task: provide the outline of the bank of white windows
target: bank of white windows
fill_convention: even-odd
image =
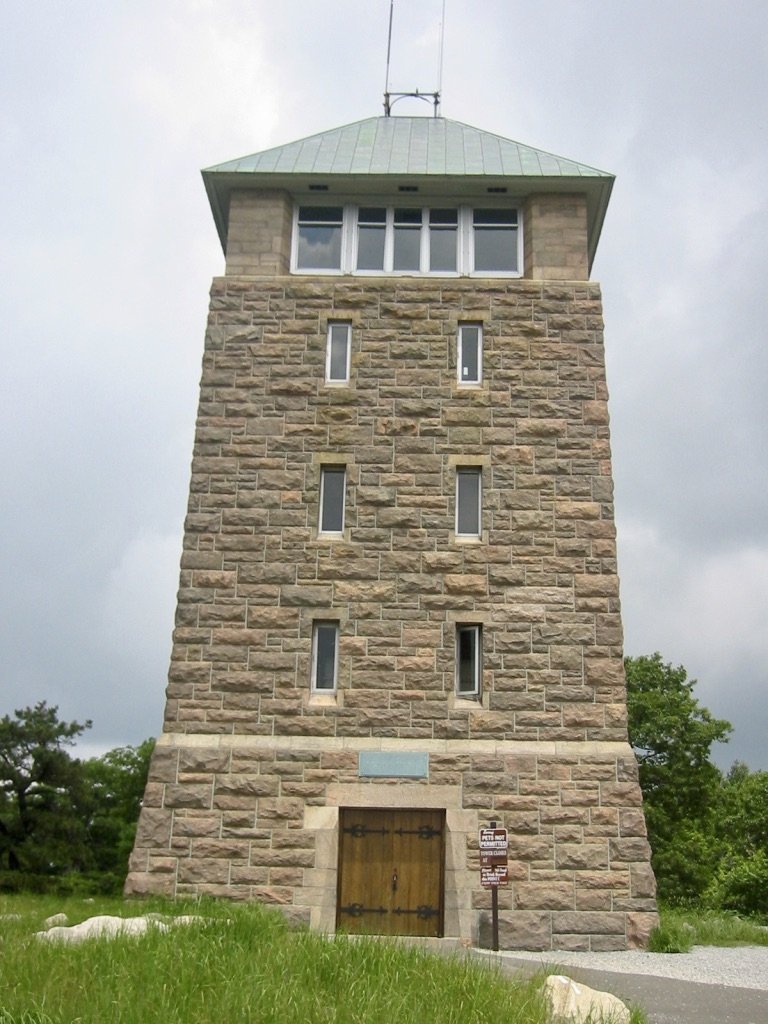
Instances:
[[[479,385],[482,381],[482,329],[480,325],[472,325],[466,324],[459,326],[457,337],[457,376],[459,385]]]
[[[515,208],[480,208],[460,207],[444,208],[410,207],[302,206],[295,211],[292,271],[321,273],[477,275],[482,276],[518,276],[520,272],[522,233],[519,229],[519,211]]]
[[[455,532],[457,537],[480,537],[482,532],[482,467],[470,466],[457,466],[456,471],[455,517]]]
[[[457,696],[474,698],[481,696],[482,654],[482,626],[473,624],[457,624],[456,629],[455,687]]]
[[[336,536],[342,536],[344,529],[346,477],[346,467],[342,465],[327,465],[321,467],[320,482],[320,499],[319,524],[318,528],[321,535]]]
[[[341,322],[330,322],[328,328],[326,355],[326,381],[330,383],[345,383],[349,382],[351,345],[351,324]]]
[[[339,636],[339,623],[332,621],[318,621],[313,624],[312,647],[311,692],[332,693],[336,691],[337,685],[337,675]]]

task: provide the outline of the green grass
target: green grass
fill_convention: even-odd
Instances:
[[[540,979],[512,979],[493,968],[465,957],[450,958],[430,955],[420,948],[371,939],[329,938],[289,927],[280,915],[260,907],[213,903],[190,906],[153,903],[139,905],[101,898],[94,901],[18,896],[0,899],[0,914],[20,914],[20,920],[3,919],[0,923],[0,1024],[242,1024],[326,1024],[471,1024],[545,1024],[546,1014],[539,991]],[[71,925],[96,914],[139,915],[151,910],[175,914],[189,912],[203,914],[205,922],[164,933],[153,930],[142,938],[96,939],[75,945],[42,942],[32,936],[50,913],[65,912]]]
[[[695,945],[725,946],[752,945],[768,945],[768,928],[762,927],[752,921],[741,918],[736,913],[702,910],[685,910],[669,908],[660,908],[660,924],[651,935],[649,948],[652,952],[669,953],[679,953],[688,952]]]

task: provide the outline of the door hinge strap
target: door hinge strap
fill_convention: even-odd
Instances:
[[[395,834],[402,836],[405,835],[416,835],[423,839],[429,839],[438,837],[441,835],[441,831],[430,826],[426,825],[411,830],[400,828],[395,830]]]
[[[353,903],[347,906],[340,906],[340,911],[353,917],[358,918],[366,914],[378,914],[382,915],[388,912],[383,906],[376,908],[366,907],[359,903]]]
[[[385,828],[375,829],[369,828],[364,825],[358,823],[343,829],[343,833],[351,835],[355,838],[359,838],[374,834],[381,835],[389,835],[389,830]]]
[[[428,919],[434,916],[439,916],[439,911],[434,907],[427,905],[420,905],[414,909],[408,909],[397,907],[391,912],[396,915],[401,915],[405,914],[410,915],[415,914],[420,919]]]

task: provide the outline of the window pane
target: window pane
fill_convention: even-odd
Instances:
[[[481,379],[481,367],[480,358],[481,354],[480,335],[480,328],[476,326],[461,326],[459,333],[458,378],[460,383],[479,383]]]
[[[321,500],[320,533],[343,533],[344,519],[345,467],[324,467],[321,471]]]
[[[474,271],[502,271],[513,272],[517,271],[517,229],[513,227],[475,227],[474,234]]]
[[[502,226],[500,225],[517,226],[517,210],[513,209],[502,210],[496,209],[476,209],[473,213],[473,221],[476,226],[485,225]]]
[[[480,493],[481,473],[479,469],[471,468],[457,468],[456,485],[456,533],[463,535],[480,536]]]
[[[394,213],[394,245],[393,270],[420,270],[420,256],[422,213],[421,208],[395,208]]]
[[[348,381],[350,330],[349,324],[332,324],[329,328],[327,366],[327,380],[332,381]]]
[[[299,228],[297,266],[302,269],[341,269],[341,240],[343,207],[321,207],[301,206],[299,210]]]
[[[430,271],[436,271],[455,272],[457,265],[457,227],[430,227]]]
[[[303,269],[340,269],[341,263],[341,225],[335,226],[300,225],[299,230],[297,265]]]
[[[458,222],[458,212],[454,209],[431,209],[429,214],[430,226],[440,225],[447,226],[456,226]]]
[[[386,208],[380,208],[360,207],[358,214],[358,224],[385,224],[386,220]]]
[[[316,624],[315,629],[314,675],[314,688],[320,690],[334,690],[336,683],[336,658],[338,626],[332,622],[325,624]]]
[[[358,232],[357,270],[382,270],[384,266],[385,232],[385,226],[369,226],[360,224]]]
[[[394,234],[394,246],[393,269],[398,270],[420,270],[420,228],[396,226]]]
[[[420,226],[422,222],[422,212],[420,208],[397,208],[394,212],[394,222],[396,226],[403,225],[416,225]]]
[[[457,627],[457,689],[459,693],[479,693],[479,638],[480,630],[478,626]]]

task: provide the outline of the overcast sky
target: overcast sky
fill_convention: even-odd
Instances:
[[[2,0],[0,46],[0,321],[2,332],[0,600],[0,715],[43,699],[58,705],[63,719],[94,719],[84,754],[139,741],[161,730],[208,293],[224,262],[200,177],[201,168],[381,113],[390,0]],[[735,759],[768,770],[768,331],[768,5],[757,0],[446,0],[442,115],[618,175],[592,275],[603,287],[626,653],[662,653],[664,660],[687,666],[700,702],[735,725],[731,743],[716,754],[723,767]],[[436,89],[441,0],[395,0],[391,89]],[[404,100],[394,112],[429,115],[427,104]]]

